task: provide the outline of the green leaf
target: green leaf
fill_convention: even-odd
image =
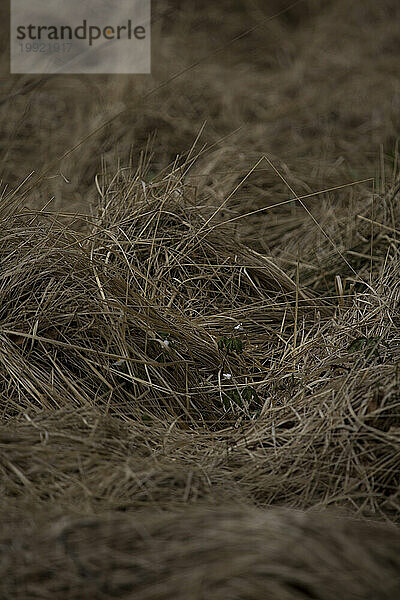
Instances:
[[[376,358],[380,358],[379,351],[379,346],[381,342],[381,338],[378,336],[373,336],[369,338],[363,337],[358,338],[351,343],[348,348],[348,351],[352,353],[357,352],[363,351],[366,359]]]
[[[363,337],[360,337],[355,340],[349,345],[348,350],[348,351],[352,353],[355,352],[362,350],[365,346],[367,341],[367,339]]]
[[[257,392],[249,386],[248,386],[241,390],[230,390],[222,393],[222,398],[224,406],[227,410],[232,407],[232,403],[241,408],[244,408],[244,401],[248,404],[259,399]]]
[[[224,350],[230,353],[234,353],[241,354],[243,351],[243,342],[241,338],[237,337],[232,337],[224,336],[218,340],[218,347],[220,350]]]

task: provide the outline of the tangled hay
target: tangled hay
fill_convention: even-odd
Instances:
[[[170,176],[164,184],[147,186],[138,174],[124,185],[112,179],[89,240],[42,216],[7,215],[3,220],[2,255],[2,301],[1,312],[4,352],[4,415],[15,414],[16,409],[73,406],[102,406],[127,418],[161,413],[193,423],[199,422],[226,425],[228,412],[232,418],[230,394],[236,397],[235,408],[247,415],[261,408],[256,388],[264,381],[263,361],[268,360],[275,341],[293,327],[294,321],[317,314],[318,305],[303,292],[296,295],[296,286],[273,262],[234,241],[230,231],[210,231],[198,205],[188,203],[182,184]],[[234,379],[227,385],[221,384],[224,372]],[[250,354],[252,369],[247,367]]]
[[[399,445],[400,421],[396,334],[398,330],[396,272],[393,263],[362,291],[341,297],[342,305],[314,295],[291,280],[270,260],[236,242],[232,230],[219,222],[209,206],[201,206],[174,172],[153,183],[146,183],[141,172],[122,171],[100,189],[102,200],[90,234],[79,234],[42,213],[6,213],[2,222],[1,257],[1,387],[4,427],[10,465],[5,467],[5,495],[25,494],[25,479],[36,497],[61,498],[81,492],[66,474],[79,442],[83,488],[109,502],[104,468],[110,472],[114,497],[135,507],[150,486],[161,505],[176,501],[176,491],[187,501],[194,485],[199,496],[213,498],[223,487],[261,507],[276,503],[300,508],[335,505],[355,509],[363,514],[396,517],[399,498]],[[115,437],[125,450],[108,450],[109,461],[92,466],[93,448],[101,448],[103,432],[97,419],[94,427],[81,420],[79,411],[91,409],[122,422]],[[126,460],[140,461],[142,475],[125,475]],[[162,483],[167,472],[175,482],[170,490]],[[154,458],[163,457],[156,468]],[[85,429],[79,437],[72,432]]]
[[[170,0],[154,12],[153,34],[164,43],[155,45],[154,74],[148,79],[19,76],[5,80],[0,105],[1,159],[0,220],[0,598],[157,598],[390,599],[400,596],[399,565],[400,464],[399,171],[398,0],[323,3],[307,0],[231,44],[245,24],[259,23],[288,5],[284,0],[196,5]],[[15,192],[9,191],[33,170],[40,173]],[[371,178],[381,142],[379,177]],[[8,61],[4,35],[0,42],[0,60]],[[213,54],[216,45],[228,43],[229,52]]]
[[[397,529],[293,511],[297,509],[337,507],[365,517],[399,520],[400,406],[396,337],[398,329],[397,245],[386,245],[387,259],[367,285],[361,275],[351,294],[321,296],[293,280],[271,259],[244,246],[212,206],[202,203],[175,170],[148,182],[145,172],[125,169],[97,184],[101,195],[97,217],[87,220],[86,233],[78,233],[53,215],[17,209],[5,201],[1,222],[0,255],[1,259],[0,358],[2,421],[0,428],[2,511],[12,517],[5,530],[2,588],[6,597],[136,597],[334,598],[342,585],[343,597],[394,597],[399,587],[393,548],[399,541]],[[291,507],[291,511],[269,512],[272,505]],[[33,517],[16,524],[25,510]],[[376,240],[382,254],[387,239]],[[385,209],[377,213],[384,222]],[[369,200],[363,214],[369,215]]]

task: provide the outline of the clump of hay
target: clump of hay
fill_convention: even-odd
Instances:
[[[12,509],[0,535],[0,543],[10,545],[3,550],[0,566],[0,592],[3,597],[19,599],[53,597],[61,600],[88,597],[97,599],[110,597],[144,599],[203,599],[220,600],[228,598],[284,600],[354,598],[394,599],[400,591],[399,530],[388,524],[371,524],[329,514],[299,512],[286,509],[265,511],[229,505],[217,509],[201,506],[170,513],[144,512],[132,515],[122,514],[77,515],[61,518],[56,511],[43,511],[32,518],[25,514],[23,505]]]
[[[256,254],[235,240],[232,230],[218,219],[214,209],[201,204],[176,170],[149,183],[143,171],[122,170],[98,186],[101,197],[99,212],[87,234],[77,233],[43,213],[5,213],[2,220],[1,253],[0,363],[2,407],[6,430],[16,422],[21,436],[28,435],[28,443],[9,444],[11,466],[6,467],[8,494],[24,493],[24,480],[28,480],[38,498],[80,493],[72,479],[64,476],[63,460],[74,455],[77,440],[70,435],[74,425],[61,419],[63,450],[61,454],[51,432],[59,429],[48,410],[94,410],[142,431],[167,457],[159,468],[133,454],[133,465],[139,460],[143,479],[162,492],[153,498],[161,506],[177,502],[193,497],[187,477],[196,462],[207,475],[199,475],[199,497],[218,498],[223,488],[261,507],[276,504],[300,507],[341,505],[369,515],[383,515],[397,521],[399,497],[400,396],[396,363],[399,349],[392,341],[398,332],[396,270],[391,263],[358,293],[333,299],[318,298],[286,276],[269,258]],[[111,501],[103,468],[111,474],[112,486],[124,488],[124,462],[117,452],[116,463],[85,469],[91,475],[85,485],[104,503]],[[30,449],[36,418],[51,420],[39,428],[42,436],[50,435],[49,444],[35,448],[41,457],[39,469]],[[152,496],[132,483],[137,475],[130,475],[120,501],[135,507],[141,494],[149,500]],[[162,472],[169,471],[177,485],[170,490],[164,485]],[[93,448],[79,438],[84,454],[91,465]],[[53,469],[53,442],[60,466]],[[176,475],[174,461],[178,456],[182,469]],[[169,452],[170,432],[178,432]],[[130,436],[120,433],[129,446]]]
[[[100,214],[88,238],[42,216],[7,215],[2,219],[1,256],[1,320],[4,415],[12,415],[28,407],[101,406],[127,419],[164,414],[193,423],[222,427],[242,413],[249,417],[262,409],[262,400],[258,401],[257,386],[264,377],[263,361],[267,360],[275,341],[294,329],[294,321],[317,316],[318,306],[267,258],[256,254],[231,238],[232,231],[210,231],[198,205],[186,197],[187,189],[172,175],[159,185],[147,186],[137,174],[126,182],[112,179],[104,196]],[[234,378],[222,386],[224,374]]]
[[[237,35],[239,22],[260,23],[270,9],[287,7],[283,0],[270,0],[268,8],[227,3],[155,16],[155,35],[170,31],[153,77],[140,80],[102,76],[93,79],[16,76],[5,82],[0,109],[2,179],[11,186],[32,170],[42,173],[28,184],[23,200],[33,207],[54,195],[57,209],[79,205],[84,212],[99,191],[99,214],[79,221],[80,235],[52,214],[17,211],[1,186],[0,233],[0,477],[2,524],[0,535],[0,595],[7,597],[189,597],[235,598],[394,598],[398,596],[398,528],[312,513],[270,510],[271,505],[305,508],[343,507],[361,517],[398,521],[400,506],[400,454],[398,156],[398,114],[397,1],[352,3],[338,0],[323,7],[310,0],[280,18],[242,38],[196,70],[185,67],[214,50],[213,30],[224,44]],[[142,148],[150,133],[158,130],[151,167],[157,171],[188,147],[206,119],[203,150],[189,173],[189,163],[161,175],[123,170],[93,182],[101,153],[106,165]],[[381,157],[381,177],[372,194],[371,176],[371,149],[381,144],[390,153]],[[251,169],[265,151],[303,201],[302,206],[268,163]],[[0,59],[9,60],[3,42]],[[170,1],[174,11],[184,4]]]
[[[216,210],[198,197],[176,170],[148,182],[145,171],[120,170],[112,179],[98,179],[99,213],[87,221],[86,233],[78,233],[51,213],[19,211],[4,202],[0,233],[0,388],[2,408],[0,475],[3,513],[10,516],[4,532],[1,591],[16,598],[29,596],[90,597],[180,598],[185,584],[194,598],[261,597],[286,598],[317,597],[361,597],[373,589],[374,597],[395,598],[400,583],[396,580],[398,528],[321,515],[270,511],[272,505],[303,509],[341,508],[364,517],[399,521],[400,396],[398,372],[398,254],[393,238],[378,240],[387,257],[365,282],[365,269],[350,294],[320,297],[286,275],[270,257],[260,255],[240,243]],[[389,228],[384,206],[390,196],[383,195],[379,219]],[[21,520],[24,510],[32,516]]]

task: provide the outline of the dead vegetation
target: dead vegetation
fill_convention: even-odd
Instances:
[[[77,127],[71,146],[87,133],[86,107],[93,109],[92,129],[105,121],[107,110],[96,111],[91,92],[67,109],[61,79],[74,86],[78,78],[8,80],[1,109],[4,182],[21,181],[38,162],[40,172],[18,190],[4,189],[0,206],[0,429],[1,543],[0,592],[5,598],[269,598],[273,599],[396,598],[400,588],[398,573],[400,469],[399,168],[396,96],[382,98],[396,83],[392,72],[397,48],[378,53],[394,35],[394,2],[349,7],[339,0],[328,10],[308,1],[306,9],[270,21],[268,42],[260,29],[249,37],[246,60],[243,43],[202,70],[197,80],[188,74],[166,86],[128,113],[123,94],[135,101],[147,84],[121,80],[107,100],[113,112],[126,111],[43,176],[55,156],[32,154],[32,146],[54,139],[31,110],[40,93]],[[178,17],[165,44],[170,54],[189,41],[176,35],[179,30],[202,42],[205,54],[218,30],[203,38],[209,14],[201,9],[192,17],[175,2],[172,7]],[[227,38],[235,37],[239,15],[225,19],[216,8],[214,28],[222,20]],[[54,133],[55,147],[67,149],[64,127]],[[337,104],[338,117],[319,118],[311,131],[311,121]],[[356,89],[369,96],[366,107],[351,100]],[[259,16],[259,8],[243,8],[241,19]],[[94,85],[115,86],[112,77],[85,82]],[[340,21],[343,45],[338,49],[333,32]],[[159,15],[154,27],[161,36],[167,15]],[[238,137],[224,137],[245,121],[247,125]],[[43,117],[55,125],[55,113],[47,106]],[[207,112],[210,122],[193,145]],[[155,128],[159,138],[142,148]],[[53,192],[60,213],[47,204]],[[156,67],[155,84],[166,78]],[[82,211],[73,217],[68,202]],[[355,117],[358,124],[351,127],[343,121]],[[270,2],[270,9],[279,10],[283,3]],[[342,84],[340,99],[331,91]],[[376,36],[369,46],[372,22]],[[91,211],[81,198],[94,202]],[[379,177],[371,165],[379,162]]]
[[[92,598],[185,599],[189,597],[214,599],[241,598],[248,600],[263,598],[270,599],[314,598],[333,600],[339,597],[393,599],[398,591],[396,579],[400,565],[398,552],[399,534],[396,528],[326,515],[278,509],[268,511],[228,504],[222,508],[198,507],[168,513],[75,515],[65,518],[53,513],[50,526],[48,513],[42,512],[27,520],[23,505],[13,511],[3,535],[13,540],[11,552],[1,564],[0,590],[5,596],[20,599],[40,597],[45,583],[46,597],[77,599],[82,597],[82,590]],[[15,521],[23,519],[25,536],[15,535]],[[9,572],[18,573],[20,580],[9,576]]]

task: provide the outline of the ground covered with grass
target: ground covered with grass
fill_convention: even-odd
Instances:
[[[177,1],[153,5],[153,76],[4,76],[0,100],[0,161],[2,180],[0,211],[0,556],[0,597],[8,598],[262,599],[396,598],[400,591],[400,413],[399,210],[400,53],[399,6],[394,0],[362,3],[303,1],[290,8],[281,0],[196,5]],[[2,59],[4,73],[8,58],[5,35]]]

